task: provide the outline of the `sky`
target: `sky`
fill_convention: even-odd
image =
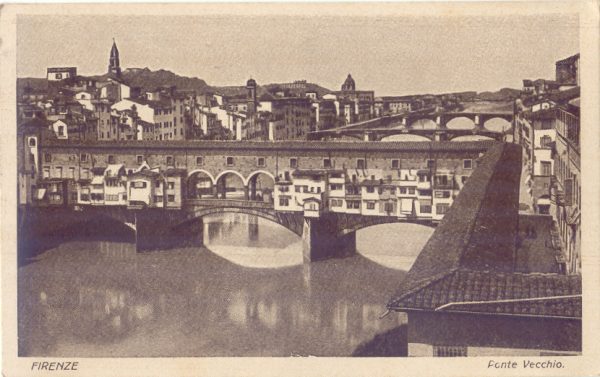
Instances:
[[[19,16],[17,23],[17,76],[22,77],[45,77],[47,66],[77,66],[79,74],[101,74],[107,71],[109,53],[114,37],[120,52],[121,66],[169,70],[183,76],[198,77],[215,86],[243,85],[250,76],[262,84],[303,79],[337,91],[350,72],[359,90],[375,90],[376,96],[450,92],[472,90],[476,91],[497,90],[504,87],[521,88],[523,78],[554,78],[554,62],[579,52],[579,29],[577,15],[547,15],[529,16],[493,16],[461,17],[369,16],[361,17],[324,16],[193,16]]]

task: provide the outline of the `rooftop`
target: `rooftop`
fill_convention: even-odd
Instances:
[[[396,294],[388,303],[388,309],[401,311],[420,310],[483,312],[496,314],[553,316],[560,317],[577,317],[582,309],[572,302],[580,300],[581,288],[580,277],[554,274],[523,274],[515,272],[516,258],[516,242],[518,235],[518,209],[521,163],[521,151],[519,146],[511,144],[497,144],[488,151],[461,191],[450,209],[425,246],[402,282]],[[508,302],[499,300],[518,300]]]
[[[581,280],[579,276],[571,275],[507,273],[488,271],[476,271],[465,269],[458,269],[433,281],[425,287],[415,290],[394,301],[391,306],[398,309],[403,308],[410,310],[415,308],[435,311],[506,314],[528,316],[544,316],[581,318]]]
[[[419,310],[521,316],[536,316],[570,318],[581,318],[581,276],[568,276],[551,273],[532,273],[528,267],[525,273],[517,272],[518,264],[516,244],[519,233],[518,201],[521,164],[521,152],[518,146],[510,144],[498,144],[488,151],[461,191],[451,208],[429,240],[402,282],[397,293],[387,304],[390,310],[407,311]]]

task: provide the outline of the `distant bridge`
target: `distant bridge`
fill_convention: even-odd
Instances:
[[[387,137],[397,135],[413,135],[422,136],[434,141],[448,141],[457,137],[479,135],[500,141],[504,140],[505,135],[511,133],[514,116],[512,112],[420,112],[390,115],[351,124],[337,128],[312,132],[308,134],[309,140],[333,139],[343,137],[356,138],[365,141],[379,141]],[[486,127],[487,122],[493,119],[502,119],[509,123],[506,128],[500,131]],[[463,118],[471,121],[472,125],[471,129],[447,127],[452,120]],[[434,122],[434,126],[424,127],[424,121]]]

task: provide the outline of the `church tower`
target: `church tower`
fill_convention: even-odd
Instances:
[[[119,57],[119,52],[115,41],[113,37],[113,44],[111,49],[108,69],[108,73],[111,73],[116,75],[119,76],[121,75],[121,71]]]
[[[247,95],[247,99],[248,113],[252,114],[256,112],[258,103],[257,98],[257,84],[255,80],[251,78],[247,81],[246,85]]]

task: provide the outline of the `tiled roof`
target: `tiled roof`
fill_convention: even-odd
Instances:
[[[521,149],[515,145],[505,144],[492,147],[481,160],[479,167],[475,170],[448,212],[418,257],[402,283],[398,292],[388,303],[388,309],[402,311],[421,310],[519,316],[533,316],[581,318],[581,277],[577,275],[566,276],[557,274],[523,273],[514,272],[515,260],[515,245],[518,228],[518,205]]]
[[[396,295],[389,303],[392,307],[413,292],[423,289],[460,269],[479,271],[512,272],[514,268],[514,261],[518,228],[518,209],[521,162],[521,148],[516,144],[498,144],[490,149],[481,160],[479,165],[468,180],[448,212],[444,217],[408,272]]]
[[[581,318],[581,280],[579,275],[535,274],[507,273],[458,269],[421,288],[412,291],[387,305],[391,308],[404,309],[410,310],[414,309],[440,311],[487,313]]]

